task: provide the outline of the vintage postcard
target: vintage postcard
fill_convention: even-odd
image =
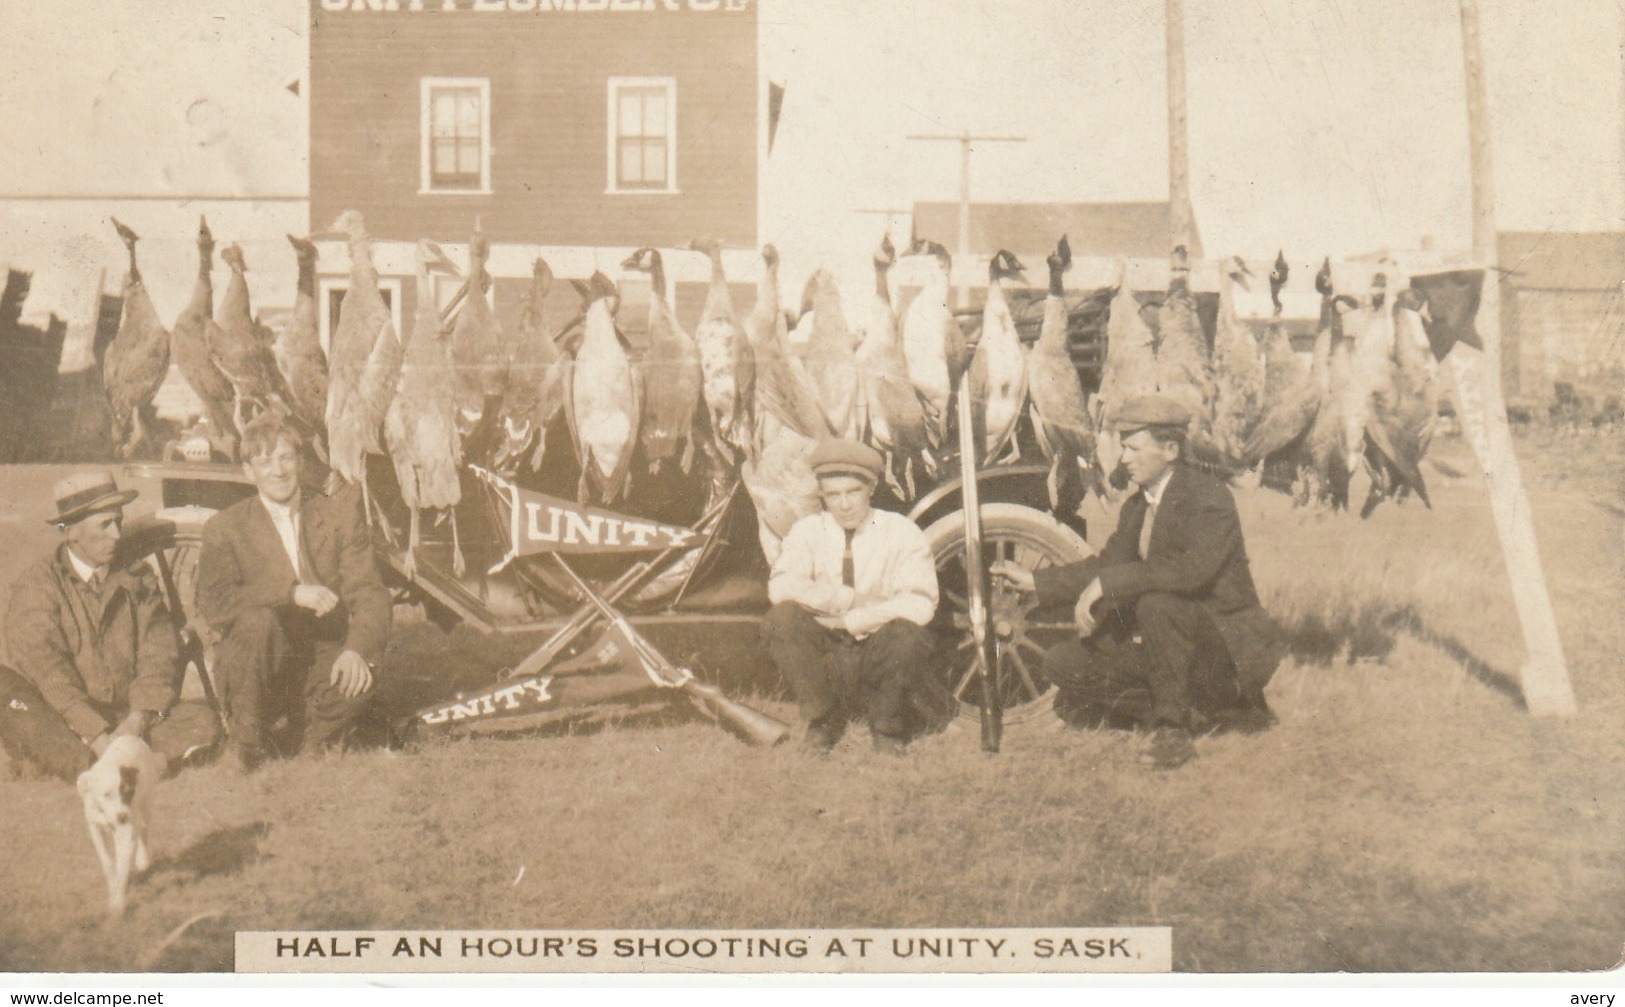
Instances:
[[[9,143],[0,160],[0,746],[0,969],[24,986],[46,972],[353,977],[1081,975],[1593,973],[1617,968],[1625,941],[1625,619],[1625,15],[1582,0],[1096,0],[152,0],[138,5],[8,0],[0,92]]]

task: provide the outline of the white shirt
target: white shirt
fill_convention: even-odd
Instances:
[[[896,618],[924,626],[931,621],[938,603],[938,588],[935,564],[923,531],[907,517],[889,511],[873,510],[853,536],[854,586],[842,584],[842,568],[847,534],[827,511],[801,519],[789,531],[769,579],[768,590],[772,603],[794,601],[818,615],[838,617],[845,630],[861,640]],[[879,597],[881,601],[853,607],[858,594]]]
[[[94,585],[98,576],[104,581],[108,571],[108,567],[93,567],[79,558],[70,546],[67,550],[72,567],[81,580],[88,585]]]
[[[303,573],[299,557],[299,514],[292,506],[277,503],[261,495],[260,500],[267,511],[278,534],[296,576],[303,582]]]

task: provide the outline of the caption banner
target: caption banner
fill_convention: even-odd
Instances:
[[[1171,971],[1171,929],[1166,927],[1117,928],[866,930],[364,931],[265,931],[236,933],[235,969],[240,973],[538,972],[613,973],[682,972],[755,973],[782,972],[854,973],[961,972],[1147,973]]]

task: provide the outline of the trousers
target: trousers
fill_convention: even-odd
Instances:
[[[1042,672],[1057,687],[1056,710],[1063,720],[1080,725],[1120,728],[1177,726],[1199,731],[1219,714],[1244,704],[1236,668],[1212,614],[1199,602],[1164,593],[1143,594],[1127,617],[1110,612],[1089,638],[1065,641],[1047,651]]]
[[[372,698],[372,687],[355,697],[346,697],[331,682],[332,665],[344,649],[341,641],[317,638],[313,613],[300,609],[253,609],[238,618],[217,645],[214,672],[232,741],[240,750],[262,756],[271,748],[270,726],[284,719],[287,726],[276,747],[287,752],[328,747],[339,743]]]
[[[81,772],[93,765],[97,757],[54,708],[49,705],[31,680],[9,667],[0,664],[0,744],[12,760],[73,783]],[[213,712],[203,703],[181,702],[165,712],[150,727],[145,738],[152,749],[167,759],[171,768],[178,767],[185,755],[212,747],[219,741],[219,724]],[[114,726],[130,711],[103,706],[100,711]]]
[[[947,725],[954,705],[946,684],[933,670],[936,642],[930,631],[907,620],[893,620],[863,640],[819,624],[810,611],[792,601],[776,604],[764,619],[762,631],[774,663],[789,682],[803,717],[812,725],[838,733],[850,719],[866,719],[873,733],[903,740]]]

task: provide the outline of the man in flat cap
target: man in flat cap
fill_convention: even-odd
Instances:
[[[1195,756],[1192,735],[1219,728],[1261,729],[1274,722],[1262,693],[1280,658],[1278,633],[1255,592],[1234,500],[1224,482],[1182,463],[1190,413],[1171,397],[1152,395],[1129,400],[1115,420],[1122,437],[1123,463],[1139,489],[1122,504],[1118,524],[1100,554],[1077,563],[1032,572],[1006,560],[994,564],[992,572],[1038,594],[1041,605],[1073,604],[1080,638],[1057,645],[1046,654],[1043,673],[1057,686],[1056,711],[1067,722],[1086,726],[1147,727],[1155,731],[1144,761],[1155,768],[1174,769]]]
[[[928,627],[939,601],[935,564],[924,533],[907,517],[873,508],[870,501],[884,464],[880,453],[854,441],[832,440],[817,444],[809,458],[818,482],[824,511],[799,520],[788,532],[768,583],[772,607],[762,629],[775,664],[789,681],[808,725],[806,743],[815,750],[828,751],[839,741],[850,718],[866,717],[876,749],[898,755],[914,736],[946,724],[953,704],[932,663],[937,644]]]
[[[204,526],[198,589],[199,606],[210,628],[220,635],[214,667],[233,745],[228,755],[237,768],[250,772],[273,753],[341,747],[373,694],[374,670],[383,660],[391,624],[391,601],[376,566],[358,495],[352,489],[331,497],[305,494],[300,480],[302,437],[282,414],[272,411],[246,424],[240,442],[243,468],[259,493],[214,515]]]
[[[0,740],[13,759],[70,781],[92,764],[113,738],[126,734],[142,737],[174,767],[187,757],[213,750],[219,726],[206,705],[177,702],[181,676],[175,624],[153,570],[140,558],[130,559],[119,548],[124,526],[123,508],[139,494],[118,488],[112,473],[102,470],[75,473],[55,484],[56,514],[51,520],[65,539],[51,553],[23,570],[13,587],[6,619],[6,644],[12,667],[0,666]]]

